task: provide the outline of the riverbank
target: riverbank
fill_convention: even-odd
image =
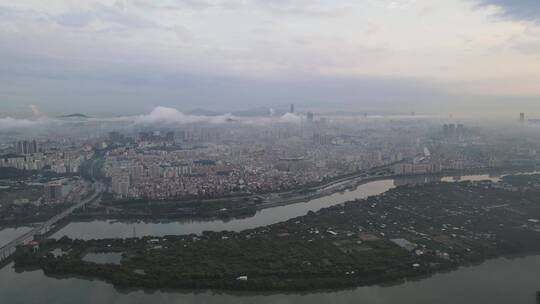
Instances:
[[[215,198],[203,200],[171,201],[148,202],[139,200],[122,202],[118,205],[112,204],[114,210],[106,209],[87,209],[72,215],[71,220],[80,220],[84,221],[113,219],[118,220],[147,220],[151,221],[162,220],[168,221],[181,220],[213,220],[220,219],[224,220],[237,219],[253,216],[256,212],[266,209],[306,202],[341,192],[350,190],[361,185],[376,181],[391,179],[417,179],[425,178],[431,181],[439,180],[446,176],[451,177],[473,174],[507,174],[519,172],[534,172],[537,168],[511,168],[460,170],[447,170],[443,172],[431,174],[402,175],[382,174],[389,167],[381,167],[371,173],[376,176],[368,176],[365,171],[332,180],[331,182],[308,188],[266,195],[267,200],[262,200],[261,195]]]
[[[43,250],[62,247],[72,253],[62,258],[52,258],[46,254],[19,259],[18,266],[39,265],[49,274],[87,275],[108,280],[120,288],[136,287],[143,288],[194,288],[268,290],[309,290],[328,287],[339,288],[385,282],[428,274],[507,254],[535,252],[540,249],[540,236],[531,218],[540,217],[540,211],[533,207],[537,204],[537,192],[508,191],[489,183],[436,183],[423,186],[405,187],[394,189],[382,195],[371,197],[361,203],[354,202],[332,207],[281,223],[239,232],[208,232],[198,236],[194,235],[79,241],[73,241],[65,238],[46,244]],[[81,261],[80,253],[90,249],[102,252],[116,251],[126,254],[121,265],[98,265]],[[247,275],[247,280],[237,279]]]
[[[338,290],[321,290],[314,292],[266,292],[152,289],[126,289],[119,291],[109,283],[99,280],[69,276],[57,277],[46,276],[41,270],[16,272],[11,265],[0,270],[0,293],[4,302],[15,304],[39,304],[44,303],[71,304],[75,298],[79,304],[92,304],[97,303],[108,304],[161,303],[194,304],[206,303],[211,304],[247,304],[251,303],[272,304],[293,303],[297,304],[352,303],[387,304],[401,303],[406,304],[449,304],[462,303],[466,304],[481,303],[501,304],[514,303],[535,303],[540,280],[540,256],[491,259],[474,266],[461,267],[450,272],[440,272],[421,280],[412,279],[394,284],[385,284]]]

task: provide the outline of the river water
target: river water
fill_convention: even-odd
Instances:
[[[307,214],[308,211],[314,211],[357,198],[364,198],[371,195],[377,195],[395,187],[392,179],[369,182],[359,186],[351,191],[342,192],[319,198],[303,203],[299,203],[260,210],[254,216],[242,219],[202,221],[188,221],[160,223],[135,222],[131,223],[107,220],[103,221],[79,222],[69,224],[52,236],[57,238],[66,235],[72,238],[86,239],[97,238],[131,237],[135,235],[140,237],[148,235],[159,236],[174,234],[199,234],[205,230],[220,231],[225,230],[238,231],[272,224]]]
[[[0,247],[7,244],[8,243],[12,240],[17,238],[17,237],[22,235],[32,229],[32,227],[26,226],[22,226],[18,227],[13,227],[7,228],[0,230]]]
[[[129,223],[109,220],[71,223],[56,233],[54,237],[58,238],[65,235],[74,239],[91,239],[142,236],[161,236],[175,234],[199,234],[205,230],[218,231],[226,230],[239,231],[269,225],[307,214],[310,211],[316,211],[320,209],[355,199],[361,199],[380,194],[399,185],[408,184],[418,184],[440,180],[448,182],[469,180],[474,181],[485,180],[498,181],[501,177],[485,175],[470,175],[459,177],[417,177],[379,180],[360,185],[352,190],[341,192],[304,202],[260,210],[252,217],[241,219],[202,221],[159,222],[151,223],[141,221]]]
[[[226,293],[207,291],[156,291],[152,292],[134,291],[128,293],[116,291],[110,284],[101,281],[76,278],[47,278],[40,270],[16,273],[11,264],[0,270],[0,303],[149,303],[308,303],[313,304],[333,302],[338,303],[490,303],[535,303],[535,292],[540,289],[540,256],[531,256],[526,258],[510,259],[501,258],[489,261],[477,266],[464,267],[450,273],[438,274],[426,279],[387,287],[375,286],[357,288],[349,290],[320,292],[301,294],[286,294]],[[68,236],[82,239],[152,235],[159,236],[170,234],[200,233],[205,230],[231,230],[238,231],[276,223],[333,205],[357,198],[364,198],[382,193],[398,185],[433,181],[433,178],[420,177],[408,179],[390,179],[374,181],[359,186],[355,189],[301,203],[261,210],[254,217],[224,221],[219,220],[205,221],[190,221],[167,223],[158,223],[98,221],[71,223],[56,233],[54,237]],[[483,175],[472,175],[459,178],[445,177],[442,181],[473,180],[487,180],[498,181],[499,177]],[[0,244],[2,234],[0,230]]]

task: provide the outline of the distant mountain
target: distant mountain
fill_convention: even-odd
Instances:
[[[63,115],[60,117],[65,118],[88,118],[90,117],[80,113],[74,113],[72,114],[67,115]]]

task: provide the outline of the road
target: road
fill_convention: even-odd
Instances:
[[[9,258],[15,251],[17,246],[33,240],[35,235],[42,234],[47,232],[57,223],[71,214],[75,210],[87,204],[95,201],[100,198],[105,189],[104,185],[100,183],[95,183],[95,193],[91,196],[72,206],[58,214],[26,233],[16,238],[0,248],[0,262],[1,262]]]

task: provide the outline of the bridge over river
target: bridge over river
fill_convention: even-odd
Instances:
[[[94,194],[51,218],[45,222],[40,224],[36,227],[29,231],[6,244],[0,248],[0,263],[1,263],[8,259],[15,251],[17,246],[21,245],[33,240],[35,235],[47,233],[56,224],[71,214],[75,210],[89,203],[96,201],[100,197],[103,192],[105,188],[103,184],[99,183],[95,183],[95,190]]]

